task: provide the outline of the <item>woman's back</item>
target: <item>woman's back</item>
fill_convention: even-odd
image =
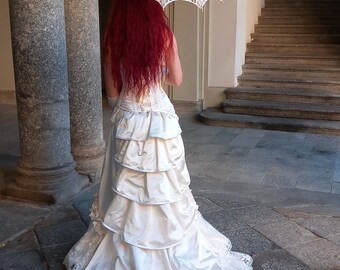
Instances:
[[[171,83],[172,80],[177,86],[181,80],[182,73],[179,61],[176,43],[172,32],[168,25],[167,19],[161,6],[155,0],[115,0],[112,13],[105,35],[104,46],[105,76],[107,93],[109,97],[115,97],[122,89],[123,83],[130,86],[125,88],[125,92],[130,91],[139,97],[143,96],[150,86],[158,84],[159,80],[162,75],[162,65],[167,65],[169,71],[165,76],[165,80]],[[123,69],[124,76],[120,73]]]
[[[133,91],[128,91],[124,88],[124,84],[118,102],[117,107],[124,110],[136,112],[148,112],[157,111],[166,113],[175,114],[173,106],[165,92],[162,87],[160,83],[149,87],[145,92],[143,96],[137,97]]]

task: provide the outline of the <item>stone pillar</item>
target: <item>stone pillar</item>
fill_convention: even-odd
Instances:
[[[7,187],[6,191],[7,195],[32,200],[54,203],[62,201],[75,194],[88,183],[88,178],[77,174],[75,170],[75,163],[71,154],[68,88],[66,45],[64,11],[64,0],[10,0],[10,10],[16,91],[21,152],[21,156],[18,168],[18,174],[15,182]]]
[[[70,102],[71,128],[72,153],[77,165],[77,170],[79,173],[89,175],[92,181],[96,181],[100,175],[103,161],[105,144],[103,138],[102,99],[101,89],[102,91],[101,77],[100,44],[99,19],[98,0],[67,0],[65,4],[67,46]]]

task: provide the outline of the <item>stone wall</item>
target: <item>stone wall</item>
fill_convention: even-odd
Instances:
[[[0,0],[0,31],[1,35],[0,42],[0,60],[1,58],[0,65],[0,104],[15,104],[15,88],[13,67],[12,54],[11,42],[9,13],[8,0]]]

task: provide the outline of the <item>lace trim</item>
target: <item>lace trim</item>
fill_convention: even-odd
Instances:
[[[94,230],[102,237],[105,235],[106,231],[106,230],[102,224],[101,217],[100,219],[99,206],[98,195],[97,195],[91,207],[89,217],[91,218]]]

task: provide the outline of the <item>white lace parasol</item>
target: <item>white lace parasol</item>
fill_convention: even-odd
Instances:
[[[171,2],[178,1],[184,1],[192,3],[196,5],[200,8],[203,8],[204,4],[208,1],[206,0],[155,0],[160,3],[163,8],[167,5],[171,3]],[[222,2],[223,2],[223,0],[219,0]]]

